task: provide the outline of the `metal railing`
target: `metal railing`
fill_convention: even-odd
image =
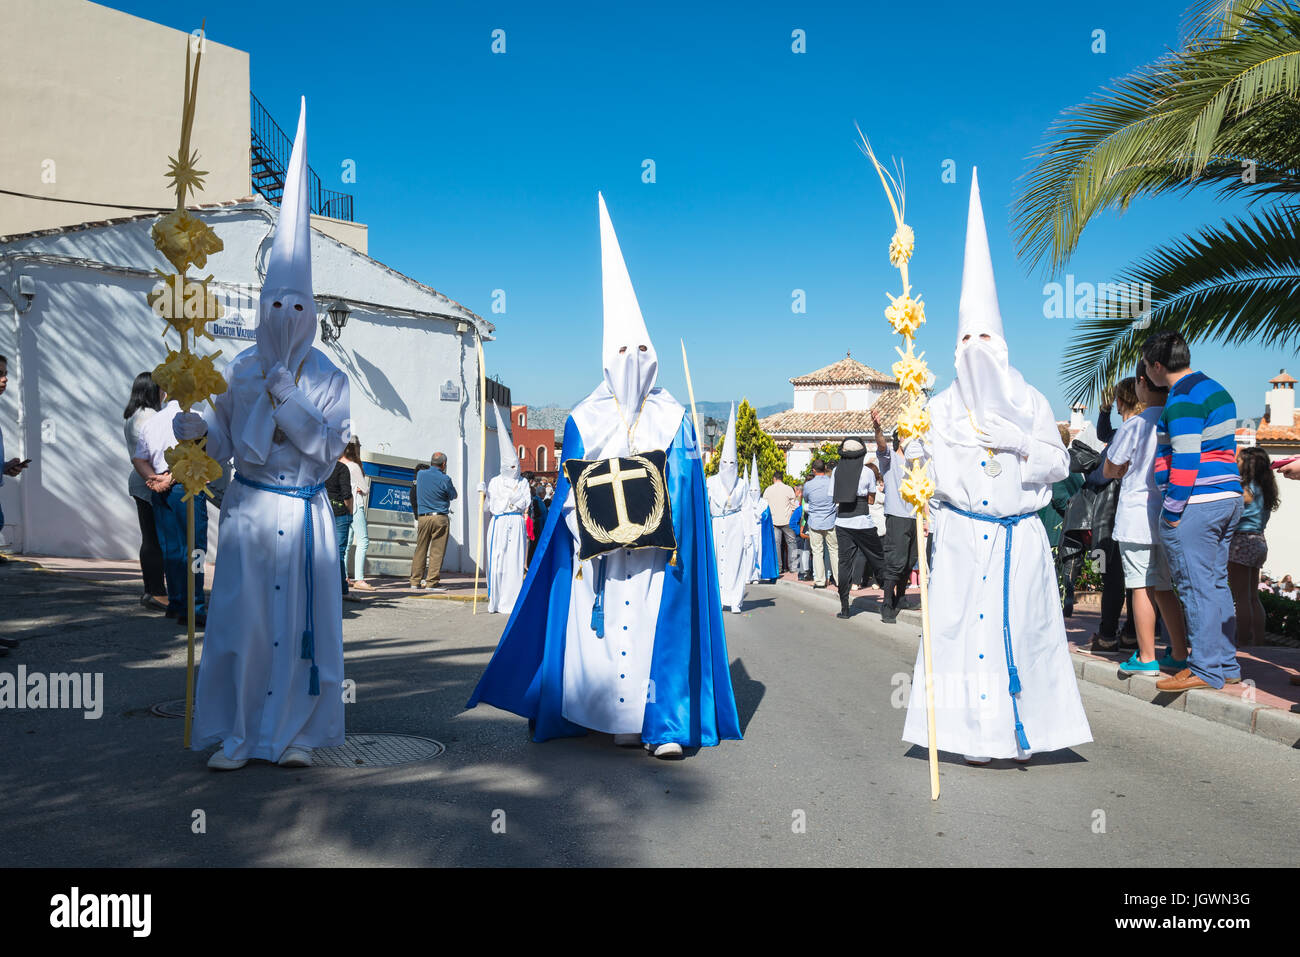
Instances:
[[[288,162],[292,152],[292,140],[275,121],[254,94],[250,93],[250,178],[252,187],[270,202],[278,206],[282,199]],[[318,174],[308,167],[308,192],[312,213],[351,222],[355,221],[352,195],[338,191],[324,189]]]

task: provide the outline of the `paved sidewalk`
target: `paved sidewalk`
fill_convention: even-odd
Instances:
[[[1181,710],[1300,749],[1300,686],[1291,684],[1291,677],[1300,673],[1300,649],[1273,645],[1239,647],[1237,657],[1241,664],[1243,681],[1220,690],[1203,689],[1181,694],[1157,691],[1156,677],[1148,675],[1125,675],[1117,668],[1132,652],[1096,653],[1089,650],[1092,634],[1097,631],[1100,613],[1087,603],[1075,607],[1072,617],[1064,619],[1076,674],[1081,679],[1119,691],[1171,710]],[[877,617],[882,593],[879,588],[853,589],[851,597],[855,615]],[[775,584],[779,587],[808,590],[823,597],[829,609],[838,609],[838,594],[832,586],[814,591],[811,582],[802,582],[788,572]],[[898,620],[920,628],[919,588],[911,587]],[[912,642],[911,632],[898,636]]]

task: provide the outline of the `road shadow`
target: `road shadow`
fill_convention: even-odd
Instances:
[[[103,717],[89,721],[77,710],[7,710],[0,715],[0,792],[6,796],[6,813],[0,816],[0,866],[573,866],[627,866],[642,863],[643,843],[628,840],[628,817],[686,814],[714,799],[712,780],[692,770],[693,761],[668,762],[614,747],[607,734],[532,744],[525,719],[485,706],[463,709],[495,646],[496,633],[462,603],[372,599],[345,617],[345,676],[355,683],[356,702],[345,707],[349,733],[386,732],[433,738],[447,751],[433,760],[387,767],[287,769],[259,761],[227,774],[205,768],[207,754],[182,748],[183,720],[153,716],[150,706],[185,697],[185,631],[139,606],[135,586],[102,586],[25,566],[0,565],[7,635],[22,639],[21,647],[0,662],[2,672],[94,672],[103,674]],[[746,714],[752,716],[763,690],[740,669],[735,671]]]
[[[1036,766],[1076,764],[1088,761],[1072,749],[1068,749],[1033,754],[1029,762],[1023,765],[1011,759],[995,759],[985,765],[974,766],[968,765],[963,756],[943,751],[938,751],[938,759],[941,764],[950,764],[971,767],[973,771],[986,770],[1030,770]],[[913,745],[903,755],[907,758],[928,761],[928,749],[917,745]]]

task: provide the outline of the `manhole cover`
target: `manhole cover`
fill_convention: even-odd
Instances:
[[[345,735],[345,744],[339,747],[316,748],[313,752],[313,765],[335,767],[364,767],[389,766],[424,761],[440,756],[445,750],[445,746],[435,740],[411,735],[391,733],[359,733]]]
[[[150,712],[156,716],[172,718],[183,718],[185,715],[185,710],[186,700],[184,698],[163,702],[155,705],[151,707]]]

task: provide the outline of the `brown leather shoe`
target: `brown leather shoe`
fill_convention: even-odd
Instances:
[[[1164,691],[1181,692],[1196,689],[1212,687],[1198,676],[1192,673],[1189,668],[1185,668],[1170,678],[1166,678],[1157,682],[1157,690]]]

